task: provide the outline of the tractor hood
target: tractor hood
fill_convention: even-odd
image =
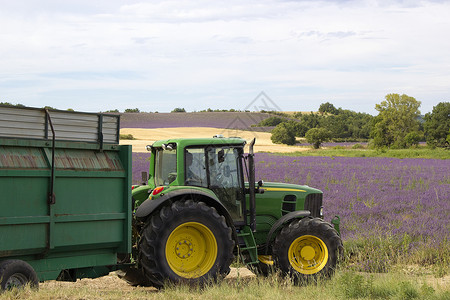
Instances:
[[[323,192],[319,190],[305,185],[300,185],[284,183],[268,182],[264,182],[261,188],[265,192],[263,193],[272,192],[278,192],[299,193],[321,193]],[[245,184],[248,185],[248,183]]]

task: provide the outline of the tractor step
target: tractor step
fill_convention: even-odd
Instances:
[[[241,228],[241,229],[237,234],[237,236],[242,238],[245,243],[245,247],[240,247],[241,255],[244,262],[246,264],[250,265],[259,263],[256,243],[251,229],[249,226],[245,226]],[[244,254],[248,254],[249,255],[244,255]]]
[[[251,250],[252,249],[256,249],[256,247],[244,247],[239,249],[243,250],[241,251]]]

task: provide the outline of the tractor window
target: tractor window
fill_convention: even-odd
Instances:
[[[155,181],[156,186],[168,185],[176,179],[177,175],[177,165],[176,150],[165,150],[161,149],[156,152]]]
[[[232,217],[236,221],[243,221],[242,204],[244,200],[244,193],[241,176],[239,152],[238,148],[226,147],[207,147],[205,148],[187,148],[185,154],[185,184],[187,185],[204,187],[212,190],[221,202],[227,209]]]
[[[217,148],[208,148],[208,164],[210,183],[210,187],[226,207],[235,221],[242,220],[242,203],[244,198],[241,178],[241,174],[239,166],[239,156],[238,149],[229,147],[221,147]]]
[[[208,184],[206,172],[206,165],[205,152],[204,148],[192,148],[186,150],[185,155],[185,161],[186,165],[185,174],[185,184],[195,186],[208,187]]]

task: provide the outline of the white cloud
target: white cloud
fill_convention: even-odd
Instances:
[[[321,102],[336,100],[336,106],[373,113],[375,104],[380,102],[385,94],[393,92],[406,93],[423,102],[422,111],[428,111],[440,101],[449,101],[450,91],[449,22],[450,4],[446,1],[156,1],[106,1],[44,1],[27,7],[20,1],[5,1],[0,12],[0,101],[16,101],[33,106],[51,105],[65,109],[67,101],[76,101],[73,95],[83,98],[93,97],[73,108],[81,110],[102,110],[113,108],[107,99],[116,98],[119,110],[131,106],[151,111],[154,104],[149,100],[159,96],[159,111],[168,111],[182,104],[188,109],[203,109],[197,99],[229,99],[216,102],[216,108],[239,108],[263,89],[285,110],[316,110]],[[302,103],[302,107],[295,107],[296,103]]]

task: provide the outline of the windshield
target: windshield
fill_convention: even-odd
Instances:
[[[177,177],[177,167],[176,154],[176,150],[166,150],[160,149],[156,151],[155,163],[156,161],[155,172],[155,185],[158,186],[167,185],[174,181]]]

